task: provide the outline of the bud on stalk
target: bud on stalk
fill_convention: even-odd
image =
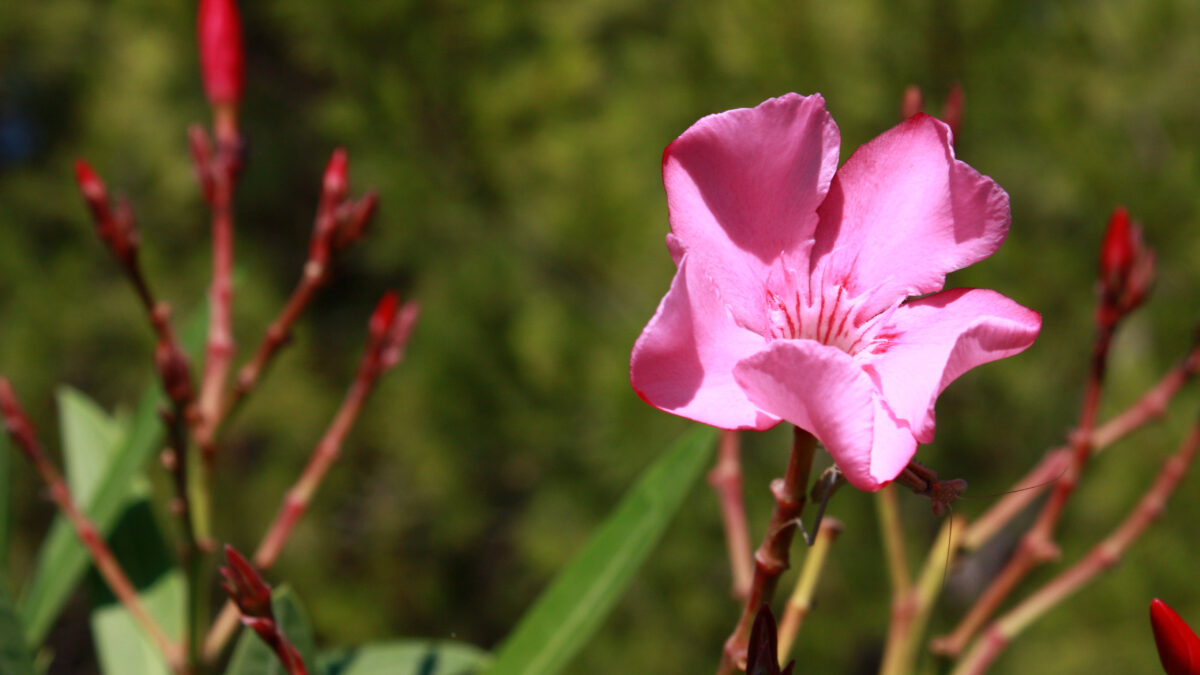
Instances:
[[[244,87],[244,54],[240,14],[235,0],[200,0],[197,24],[198,40],[203,83],[207,97],[213,106],[237,105],[242,98]]]

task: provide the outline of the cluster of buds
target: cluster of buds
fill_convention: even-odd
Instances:
[[[127,268],[134,265],[139,242],[138,232],[131,208],[126,200],[120,200],[114,209],[111,203],[108,192],[104,184],[88,163],[82,159],[77,159],[75,165],[76,178],[79,188],[90,211],[98,235],[120,263]]]
[[[370,189],[357,200],[349,198],[348,171],[348,159],[345,149],[339,148],[332,153],[323,176],[321,194],[309,247],[308,274],[315,276],[323,274],[332,253],[343,249],[361,238],[377,210],[378,194]]]
[[[1153,284],[1155,276],[1155,260],[1153,250],[1144,242],[1141,226],[1132,220],[1126,208],[1118,207],[1111,216],[1101,249],[1100,262],[1100,300],[1097,310],[1097,321],[1101,326],[1110,328],[1143,303]]]
[[[1150,617],[1155,640],[1161,663],[1167,675],[1200,675],[1200,638],[1176,612],[1161,600],[1156,598],[1150,604]]]
[[[258,572],[243,556],[230,546],[225,545],[226,565],[220,568],[223,588],[240,611],[242,623],[256,632],[263,641],[278,657],[290,675],[306,675],[307,671],[298,650],[290,643],[274,616],[271,600],[271,589]]]
[[[370,319],[368,326],[369,337],[366,352],[365,364],[371,363],[382,372],[394,367],[402,359],[404,350],[419,314],[419,305],[414,301],[409,301],[400,306],[398,295],[393,291],[388,291],[380,300]]]

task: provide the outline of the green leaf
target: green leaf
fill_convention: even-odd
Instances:
[[[85,504],[95,495],[104,470],[125,430],[104,411],[99,405],[82,393],[64,385],[57,392],[58,411],[67,481],[73,497],[78,503]]]
[[[3,583],[0,583],[0,672],[4,675],[34,675],[35,671],[30,652],[24,638],[25,632],[22,628],[15,610],[10,603]]]
[[[272,596],[272,607],[275,618],[289,642],[297,649],[310,673],[316,673],[315,649],[312,629],[306,613],[295,594],[285,585],[275,590]],[[242,629],[225,675],[288,675],[276,654],[252,630]]]
[[[124,511],[109,540],[110,546],[128,574],[146,608],[168,635],[177,638],[182,634],[184,614],[186,610],[186,582],[159,529],[148,501],[141,497]],[[144,632],[121,603],[112,595],[104,581],[94,571],[90,574],[94,609],[90,615],[96,650],[103,672],[109,675],[171,675],[171,671],[158,647]],[[137,492],[146,493],[143,486]]]
[[[23,599],[22,614],[31,644],[40,644],[69,596],[90,564],[88,555],[69,522],[59,514],[40,550],[35,572]],[[156,411],[162,399],[156,387],[142,397],[120,446],[109,457],[102,475],[84,509],[105,538],[115,525],[131,493],[134,480],[158,448],[162,429]]]
[[[84,511],[105,538],[111,532],[131,494],[134,480],[160,447],[163,430],[157,411],[165,398],[156,381],[141,397],[116,450],[111,452],[98,480],[91,499],[81,503]],[[29,644],[40,644],[89,565],[88,553],[77,538],[73,528],[60,513],[55,520],[48,535],[40,548],[34,573],[19,605]],[[185,348],[192,354],[196,353],[203,341],[206,314],[202,312],[189,322],[182,334]]]
[[[686,495],[711,458],[716,430],[709,427],[698,427],[684,436],[647,470],[572,562],[560,572],[502,645],[489,675],[548,675],[559,672],[586,643],[619,598],[682,504]]]
[[[478,672],[488,664],[490,659],[487,653],[478,647],[461,642],[425,640],[399,640],[390,642],[364,645],[356,648],[332,650],[323,654],[318,672],[328,675],[468,675]]]

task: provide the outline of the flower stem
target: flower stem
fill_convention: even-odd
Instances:
[[[816,439],[807,431],[795,426],[793,445],[785,477],[772,481],[771,488],[776,504],[762,543],[755,554],[755,571],[750,591],[737,626],[725,643],[721,663],[717,671],[718,675],[727,675],[744,667],[750,630],[759,607],[772,597],[780,575],[788,568],[789,548],[806,501],[806,490],[816,446]]]
[[[4,424],[13,440],[33,465],[48,487],[50,495],[60,510],[71,523],[81,541],[88,551],[96,568],[114,595],[129,612],[133,619],[158,647],[172,671],[181,674],[190,673],[190,668],[180,646],[172,640],[140,601],[135,587],[92,521],[78,508],[64,479],[47,457],[26,415],[7,380],[0,377],[0,407],[3,411]]]
[[[875,499],[880,526],[880,532],[886,553],[887,565],[894,599],[907,592],[912,582],[904,543],[905,539],[903,524],[900,516],[894,487],[888,486],[875,493]]]
[[[888,636],[879,675],[902,675],[913,672],[920,644],[925,632],[933,606],[944,584],[948,568],[959,545],[966,523],[964,518],[953,515],[947,519],[929,552],[915,585],[909,586],[902,595],[894,595]]]
[[[779,626],[778,641],[778,661],[783,664],[788,660],[797,635],[812,605],[812,598],[832,544],[843,529],[841,522],[834,518],[828,517],[822,520],[814,539],[813,545],[808,550],[795,587],[787,603]]]
[[[723,430],[720,439],[718,460],[706,478],[719,499],[730,560],[732,583],[732,595],[736,600],[745,601],[750,591],[753,575],[751,547],[743,500],[739,432],[735,430]]]

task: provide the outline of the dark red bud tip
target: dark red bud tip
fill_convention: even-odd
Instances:
[[[229,545],[224,546],[227,567],[219,568],[224,580],[223,587],[237,605],[243,614],[249,617],[272,618],[272,609],[270,603],[271,589],[258,572],[244,557]]]
[[[1155,640],[1162,666],[1168,675],[1200,675],[1200,638],[1175,611],[1159,599],[1155,598],[1150,604],[1150,617]]]
[[[941,118],[950,128],[953,138],[957,138],[964,112],[965,106],[965,94],[963,89],[960,84],[956,83],[951,86],[944,103]]]
[[[323,180],[323,198],[329,201],[330,207],[335,206],[344,199],[348,190],[348,157],[346,151],[342,148],[337,148],[333,152],[326,168]]]
[[[84,159],[80,158],[75,160],[75,169],[76,179],[80,189],[85,199],[90,203],[106,199],[106,191],[103,183],[95,172]]]
[[[1107,285],[1110,279],[1118,283],[1127,276],[1133,264],[1135,253],[1129,213],[1124,207],[1117,207],[1111,215],[1101,251],[1100,268],[1101,275]]]
[[[399,295],[394,291],[387,291],[379,301],[370,319],[368,328],[373,341],[381,341],[389,331],[395,317],[399,301]]]
[[[923,111],[923,95],[921,89],[915,85],[909,85],[905,90],[902,97],[901,110],[901,121],[906,120],[915,115]]]
[[[240,14],[235,0],[200,0],[197,24],[197,30],[203,83],[207,97],[212,104],[236,104],[241,100],[244,88],[244,52]]]

